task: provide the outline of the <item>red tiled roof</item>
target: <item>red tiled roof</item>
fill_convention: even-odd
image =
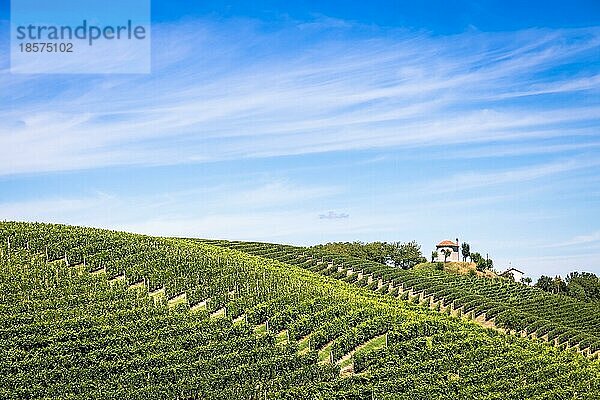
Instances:
[[[446,240],[441,242],[436,246],[438,247],[455,246],[457,246],[457,243],[449,240]]]

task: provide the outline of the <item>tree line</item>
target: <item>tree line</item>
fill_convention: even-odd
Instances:
[[[534,286],[545,291],[556,294],[564,294],[578,299],[584,301],[600,301],[600,278],[594,274],[589,272],[571,272],[564,279],[558,275],[553,278],[542,274]]]
[[[352,242],[333,242],[312,246],[316,249],[329,251],[335,253],[364,259],[383,264],[389,264],[406,269],[411,268],[420,263],[427,261],[421,251],[421,247],[416,241],[404,242],[382,242],[378,241],[369,243],[358,241]]]

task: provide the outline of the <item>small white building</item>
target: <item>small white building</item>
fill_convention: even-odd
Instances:
[[[456,242],[449,240],[445,240],[441,242],[436,245],[437,258],[433,261],[440,262],[444,262],[445,258],[443,250],[448,250],[452,253],[446,258],[446,261],[451,262],[453,261],[456,262],[460,261],[459,248],[459,242],[456,238]]]
[[[511,276],[512,276],[516,283],[517,282],[521,282],[521,281],[525,275],[525,273],[521,271],[514,268],[510,268],[502,273],[501,275],[506,277]]]

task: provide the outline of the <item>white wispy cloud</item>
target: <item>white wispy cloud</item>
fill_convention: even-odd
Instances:
[[[287,22],[277,31],[265,32],[259,22],[246,20],[214,22],[200,20],[154,27],[153,74],[149,76],[33,76],[27,79],[0,71],[0,111],[0,175],[89,168],[126,164],[158,165],[396,146],[423,146],[470,142],[499,142],[517,139],[559,137],[583,129],[587,135],[597,132],[600,106],[593,102],[506,104],[507,99],[563,94],[584,91],[597,94],[600,80],[592,69],[573,76],[549,77],[543,73],[599,51],[600,29],[534,30],[512,33],[467,32],[453,37],[435,37],[419,32],[369,29],[346,22],[319,17],[314,24]],[[319,42],[313,40],[315,33],[321,34]]]
[[[420,191],[426,193],[444,193],[477,189],[487,187],[533,181],[558,175],[578,170],[594,169],[600,166],[600,161],[596,159],[584,158],[572,158],[518,167],[506,168],[488,171],[464,171],[454,174],[448,174],[444,177],[432,179],[425,183],[420,185]]]
[[[325,214],[321,214],[319,215],[319,219],[328,219],[332,220],[339,219],[349,218],[349,214],[345,213],[341,213],[333,211],[329,211]]]
[[[466,158],[488,158],[533,155],[551,155],[556,154],[563,155],[566,153],[575,153],[589,151],[596,151],[600,146],[600,142],[593,138],[577,143],[555,143],[548,141],[539,141],[532,143],[517,141],[510,143],[484,143],[481,145],[470,146],[469,148],[455,149],[450,152],[437,152],[436,157],[451,159]],[[569,133],[575,136],[585,136],[591,130],[570,130]]]
[[[566,240],[544,245],[543,248],[550,248],[573,247],[579,246],[594,247],[600,247],[600,231],[596,231],[591,233],[582,235],[578,235]]]

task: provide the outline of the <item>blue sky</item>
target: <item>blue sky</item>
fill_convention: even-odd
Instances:
[[[562,274],[577,269],[600,273],[600,6],[598,2],[465,2],[283,2],[153,1],[152,73],[148,75],[10,75],[7,3],[0,8],[0,219],[56,222],[97,226],[154,234],[311,244],[327,241],[418,240],[427,256],[439,240],[457,238],[470,242],[473,249],[490,255],[498,268],[517,266],[532,276]]]

